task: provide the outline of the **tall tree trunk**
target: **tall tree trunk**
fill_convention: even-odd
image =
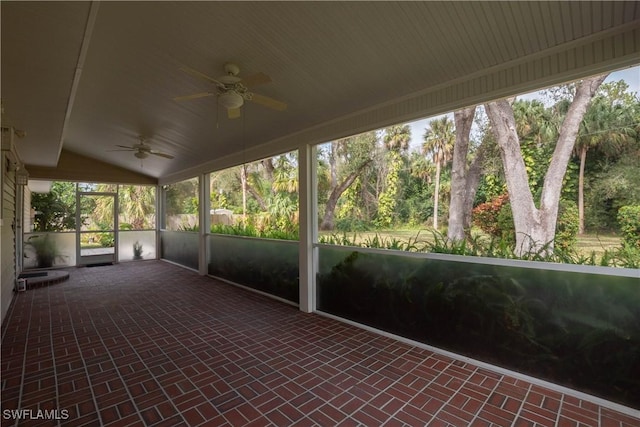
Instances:
[[[269,158],[261,161],[262,165],[264,166],[266,175],[269,182],[273,182],[274,178],[274,174],[275,168],[273,164],[273,158]]]
[[[512,107],[509,100],[501,100],[486,104],[485,108],[490,121],[492,129],[499,147],[514,220],[516,243],[515,254],[520,255],[528,252],[535,247],[531,240],[538,242],[541,236],[547,242],[546,236],[537,234],[542,231],[540,221],[540,214],[534,203],[533,197],[528,182],[526,167],[521,154]]]
[[[470,186],[469,177],[473,182],[472,169],[467,172],[467,158],[469,146],[469,136],[475,114],[475,107],[454,111],[454,117],[456,137],[453,151],[452,164],[451,193],[447,237],[453,241],[459,241],[464,240],[466,229],[470,226],[471,218],[471,211],[477,188],[477,184],[472,188]],[[480,171],[479,163],[477,169],[477,183],[479,183]],[[469,210],[468,216],[467,209]]]
[[[242,211],[243,223],[246,227],[246,211],[247,191],[247,185],[248,187],[247,178],[247,174],[246,165],[242,165],[241,168],[241,174],[242,196]]]
[[[584,172],[588,147],[585,145],[580,148],[580,165],[579,172],[578,195],[579,226],[578,234],[580,235],[584,234]]]
[[[245,176],[245,183],[246,189],[254,198],[260,207],[261,211],[267,211],[268,209],[267,205],[264,199],[259,193],[248,181],[248,177]],[[244,202],[246,203],[246,196]]]
[[[335,188],[337,185],[337,175],[336,156],[337,142],[333,141],[330,145],[329,159],[330,173],[330,188]]]
[[[607,75],[603,75],[584,79],[576,88],[576,93],[562,124],[554,152],[544,180],[540,201],[540,207],[536,208],[528,182],[527,173],[521,152],[511,105],[506,99],[489,103],[485,106],[495,137],[500,149],[514,221],[516,240],[515,254],[519,256],[524,254],[543,250],[548,253],[552,252],[562,183],[578,132],[579,126],[596,91]]]
[[[319,227],[322,230],[332,230],[334,227],[335,210],[340,197],[352,184],[370,162],[369,160],[358,167],[358,169],[350,174],[337,186],[333,187],[326,204],[325,213]]]
[[[436,161],[436,174],[435,179],[434,202],[433,226],[434,230],[438,231],[438,215],[439,193],[439,188],[440,178],[441,166],[440,161]]]
[[[467,173],[466,182],[466,193],[465,202],[463,208],[464,217],[463,218],[463,226],[466,236],[470,238],[471,236],[472,216],[473,206],[478,188],[479,188],[483,165],[486,154],[486,144],[484,141],[480,146],[472,163]]]

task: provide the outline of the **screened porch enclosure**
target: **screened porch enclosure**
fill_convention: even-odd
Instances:
[[[322,243],[318,237],[317,204],[311,203],[305,207],[314,215],[304,218],[305,190],[315,195],[315,184],[300,188],[299,234],[270,238],[265,230],[261,238],[250,217],[237,212],[221,223],[222,201],[227,191],[218,184],[215,188],[209,183],[220,181],[221,173],[197,177],[203,188],[198,192],[192,189],[192,195],[203,194],[205,207],[193,211],[210,213],[194,224],[177,231],[162,230],[160,234],[163,250],[162,258],[220,280],[267,295],[307,311],[304,304],[313,303],[310,310],[369,327],[422,345],[512,372],[588,396],[637,410],[640,399],[640,353],[639,328],[640,281],[637,269],[604,267],[413,252]],[[313,156],[316,148],[305,146],[300,148]],[[305,177],[305,171],[297,170],[298,177]]]
[[[148,186],[54,181],[48,183],[49,192],[32,191],[29,185],[23,186],[25,207],[23,215],[24,231],[19,242],[22,248],[22,268],[28,269],[69,267],[147,259],[156,259],[156,216],[155,187]],[[31,182],[32,188],[37,188],[38,183]]]
[[[219,206],[225,191],[220,187],[212,191],[212,176],[206,174],[159,188],[158,204],[153,196],[144,214],[131,214],[137,209],[125,207],[131,191],[140,193],[142,188],[108,187],[109,193],[77,191],[75,201],[83,209],[74,217],[82,226],[76,230],[25,233],[25,268],[83,266],[75,257],[89,256],[81,251],[94,242],[94,251],[111,249],[119,261],[162,259],[200,273],[274,298],[305,311],[314,311],[375,329],[446,354],[452,354],[502,369],[586,396],[636,410],[640,399],[640,343],[638,339],[640,295],[638,271],[634,269],[571,265],[424,253],[320,243],[317,221],[301,212],[318,210],[312,198],[305,207],[305,191],[314,194],[314,178],[297,188],[300,211],[286,218],[300,220],[296,234],[264,238],[257,231],[269,232],[269,224],[284,224],[250,212],[233,214]],[[51,265],[39,265],[43,258],[34,242],[54,247]],[[313,163],[296,164],[295,176],[306,176],[304,168],[316,168]],[[312,155],[316,148],[305,146],[300,149]],[[233,235],[251,229],[255,235]]]
[[[1,359],[2,425],[220,426],[640,427],[640,1],[338,2],[46,2],[0,1],[2,37],[2,150],[0,154],[0,306],[3,316]],[[24,413],[64,409],[71,419],[22,423]]]

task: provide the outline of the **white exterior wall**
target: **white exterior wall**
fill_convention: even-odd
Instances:
[[[0,295],[1,317],[3,321],[13,298],[13,291],[16,277],[15,264],[15,250],[16,236],[15,232],[16,206],[16,199],[15,170],[18,163],[13,144],[13,129],[3,127],[1,139],[2,152],[1,159],[1,185],[2,191],[0,209],[0,258],[1,280]]]

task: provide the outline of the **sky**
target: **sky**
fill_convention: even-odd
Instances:
[[[607,82],[625,80],[629,87],[629,92],[636,92],[636,94],[640,94],[640,66],[633,67],[611,73],[604,82]],[[428,126],[430,121],[443,116],[442,115],[432,117],[412,122],[407,123],[411,129],[411,137],[410,148],[418,148],[422,143],[425,130]],[[542,99],[541,92],[539,91],[535,91],[517,96],[521,99]],[[453,120],[453,114],[449,112],[451,120]]]

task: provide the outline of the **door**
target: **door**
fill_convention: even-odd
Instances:
[[[77,218],[79,226],[77,235],[78,265],[90,265],[114,263],[117,259],[117,200],[117,193],[77,192]]]

